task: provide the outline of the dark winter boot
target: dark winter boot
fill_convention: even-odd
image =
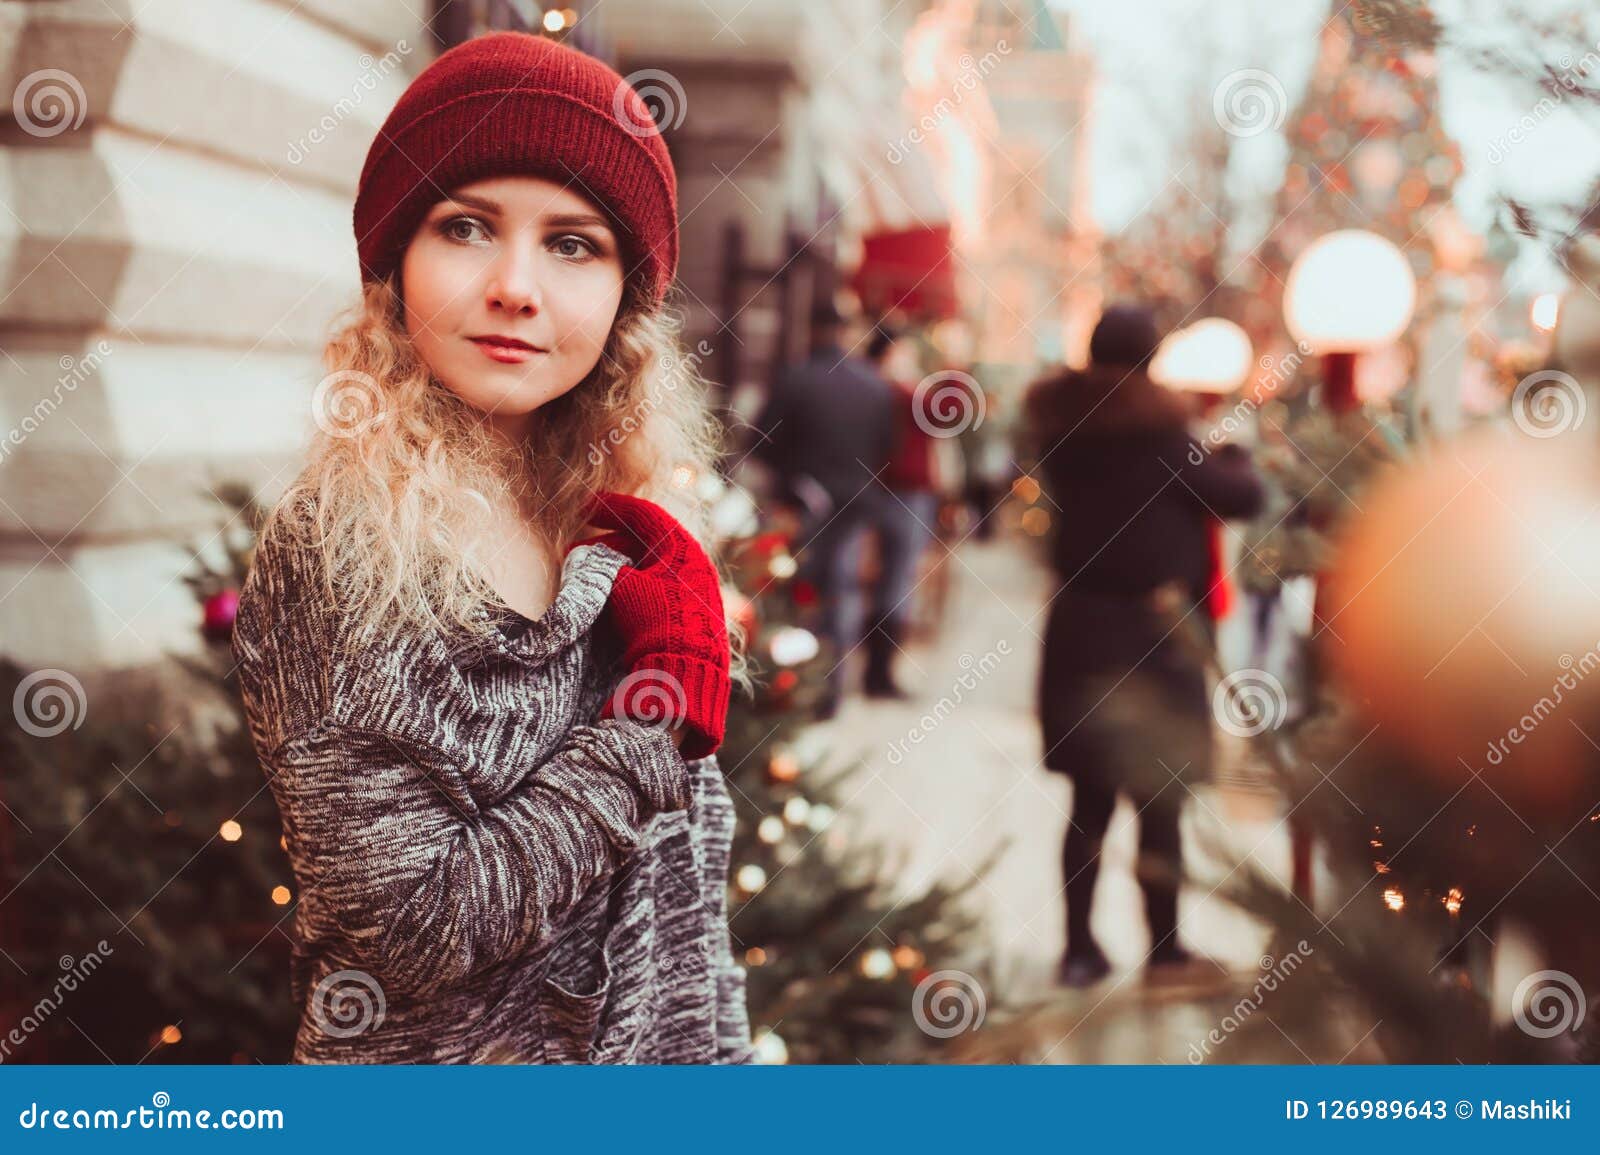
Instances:
[[[1070,947],[1060,960],[1057,972],[1058,985],[1079,989],[1093,985],[1109,975],[1111,968],[1100,947],[1092,938],[1088,938],[1083,946]]]
[[[894,682],[892,671],[893,661],[902,633],[899,623],[889,619],[881,619],[874,624],[867,637],[867,664],[863,682],[863,691],[868,698],[903,700],[910,696]]]

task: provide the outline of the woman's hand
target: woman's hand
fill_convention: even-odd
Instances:
[[[602,711],[601,717],[625,716],[652,725],[682,728],[676,736],[685,760],[703,758],[715,751],[723,739],[731,687],[729,642],[718,576],[711,560],[690,533],[660,505],[638,497],[608,492],[597,494],[587,517],[591,524],[612,531],[585,544],[603,543],[628,556],[634,563],[620,569],[600,622],[619,642],[625,675]]]

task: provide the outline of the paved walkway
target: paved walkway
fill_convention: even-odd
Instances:
[[[1133,1011],[1136,1029],[1086,1032],[1050,1056],[1053,1061],[1181,1062],[1189,1045],[1216,1021],[1215,1009],[1164,995],[1154,1017],[1138,976],[1149,942],[1135,876],[1136,836],[1131,805],[1119,802],[1104,854],[1093,927],[1116,970],[1107,982],[1089,992],[1063,993],[1053,986],[1053,972],[1065,938],[1059,846],[1070,815],[1071,782],[1040,767],[1041,737],[1032,708],[1050,580],[1026,541],[967,542],[947,563],[951,585],[943,629],[931,643],[911,644],[900,661],[898,677],[915,698],[903,704],[850,698],[833,721],[812,728],[809,738],[827,745],[832,763],[860,757],[864,767],[842,792],[839,820],[846,835],[887,844],[898,853],[897,887],[908,898],[937,878],[966,881],[999,843],[1010,843],[976,893],[985,918],[1000,996],[1013,1005],[1049,999],[1053,1005]],[[1187,867],[1195,877],[1180,898],[1181,931],[1190,946],[1242,971],[1254,970],[1268,942],[1268,930],[1208,893],[1246,857],[1286,880],[1290,845],[1277,798],[1210,786],[1198,789],[1185,805],[1183,824]],[[1237,636],[1223,632],[1225,655]]]

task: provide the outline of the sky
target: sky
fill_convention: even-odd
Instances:
[[[1311,69],[1320,27],[1335,9],[1325,0],[1053,0],[1053,5],[1071,13],[1097,60],[1100,77],[1093,127],[1094,207],[1102,228],[1114,232],[1134,217],[1169,180],[1176,143],[1197,106],[1202,108],[1223,78],[1245,67],[1267,71],[1282,87],[1290,115],[1302,97]],[[1456,205],[1468,226],[1482,230],[1491,223],[1497,196],[1542,199],[1565,194],[1576,200],[1600,172],[1600,108],[1580,116],[1566,103],[1537,108],[1541,93],[1529,82],[1498,80],[1476,71],[1448,49],[1439,57],[1440,112],[1445,130],[1460,144],[1466,169],[1455,190]],[[1280,182],[1287,153],[1281,131],[1241,139],[1229,181],[1236,193],[1268,198]],[[1436,0],[1434,7],[1449,33],[1487,44],[1506,35],[1507,5],[1487,0]],[[1565,274],[1532,242],[1513,267],[1511,282],[1527,292],[1561,288]],[[1567,10],[1579,0],[1521,0],[1521,9]],[[1600,45],[1591,45],[1587,65],[1600,71]],[[1581,68],[1586,62],[1581,58],[1556,62],[1558,67]]]

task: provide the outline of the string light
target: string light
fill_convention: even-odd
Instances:
[[[785,751],[778,751],[772,755],[768,769],[769,775],[775,782],[792,782],[799,778],[800,772],[799,762],[792,753]]]
[[[1459,887],[1452,887],[1444,897],[1442,901],[1448,912],[1452,915],[1458,915],[1462,907],[1463,893]]]
[[[858,964],[859,971],[867,978],[882,980],[892,977],[896,971],[894,959],[888,951],[882,948],[872,948],[862,954]]]
[[[758,891],[766,885],[767,879],[766,871],[758,864],[746,864],[739,868],[735,877],[736,885],[742,890],[748,893],[753,893]]]
[[[291,893],[287,887],[280,885],[273,888],[271,895],[271,899],[275,905],[287,905],[291,898]]]
[[[1398,912],[1402,910],[1405,904],[1403,895],[1397,887],[1389,887],[1384,891],[1383,898],[1386,905],[1391,911]]]
[[[784,1040],[773,1031],[763,1030],[757,1034],[752,1044],[752,1048],[759,1063],[767,1065],[779,1065],[788,1063],[788,1051]]]
[[[242,828],[237,821],[230,819],[224,821],[219,828],[219,835],[225,842],[237,842],[242,836]]]
[[[1550,291],[1534,297],[1530,307],[1530,321],[1533,327],[1541,332],[1549,332],[1555,329],[1559,319],[1560,305],[1560,296]]]
[[[781,666],[793,666],[803,664],[816,656],[820,647],[817,637],[808,630],[798,627],[784,627],[774,632],[769,643],[769,651],[775,663]]]
[[[758,823],[757,835],[760,840],[769,844],[776,844],[782,841],[786,833],[786,829],[783,819],[773,815],[767,815]]]
[[[913,946],[906,944],[901,944],[895,948],[892,954],[892,960],[900,968],[906,970],[912,970],[922,965],[925,960],[923,953]]]
[[[796,795],[786,801],[783,811],[783,818],[790,824],[796,826],[806,825],[811,807],[809,801],[803,797]]]

